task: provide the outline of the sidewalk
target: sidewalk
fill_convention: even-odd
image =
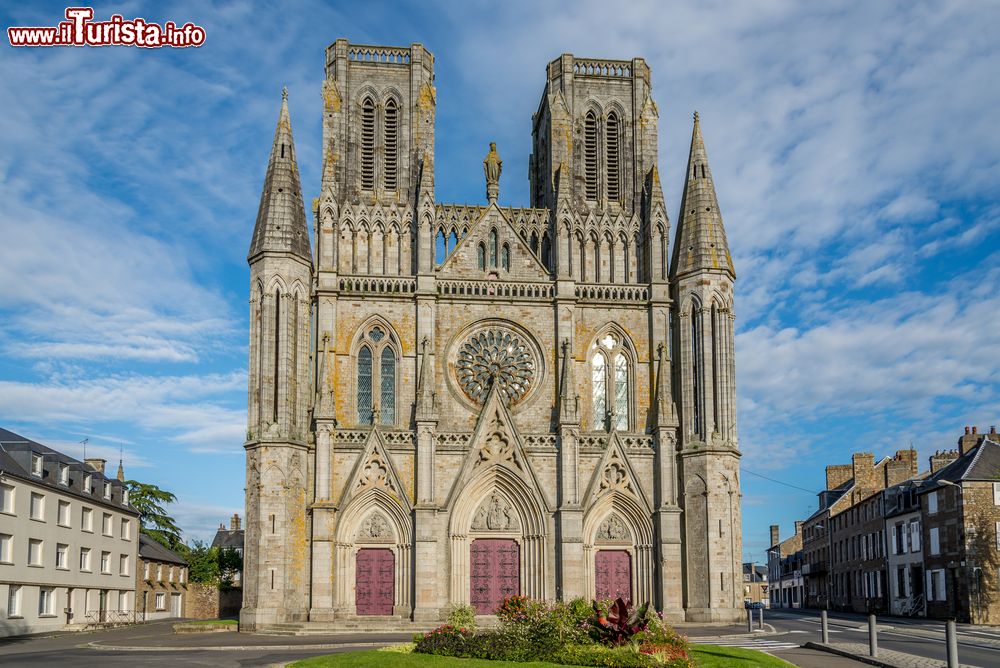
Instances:
[[[945,660],[917,656],[901,652],[879,648],[877,657],[870,657],[868,644],[839,642],[826,644],[811,642],[807,642],[803,647],[810,649],[820,650],[847,657],[872,665],[888,668],[940,668],[946,664]],[[962,663],[962,668],[971,668]]]

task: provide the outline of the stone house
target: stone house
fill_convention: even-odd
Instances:
[[[86,626],[125,623],[132,621],[135,599],[134,571],[137,551],[138,513],[130,506],[121,466],[117,478],[105,475],[106,460],[94,458],[82,462],[46,446],[5,429],[0,429],[0,600],[5,606],[0,617],[0,637]]]
[[[885,535],[887,542],[886,570],[889,583],[885,591],[888,598],[888,612],[893,615],[910,616],[923,615],[925,602],[924,589],[923,560],[924,551],[922,541],[920,501],[916,493],[924,475],[888,488],[883,493],[883,504],[885,520]]]
[[[770,608],[801,608],[804,601],[804,589],[801,569],[803,560],[802,545],[802,521],[795,521],[795,534],[784,541],[780,540],[780,525],[770,525],[771,546],[767,552],[768,560],[768,571]]]
[[[241,527],[240,515],[234,513],[230,520],[230,525],[228,529],[221,523],[210,546],[222,550],[233,550],[239,554],[242,559],[244,552],[245,531]],[[242,568],[239,572],[235,573],[232,583],[234,587],[240,587],[242,583]]]
[[[938,618],[952,618],[971,623],[1000,624],[1000,494],[1000,438],[993,427],[986,436],[968,428],[959,440],[957,459],[927,477],[917,490],[923,519],[921,541],[924,553],[926,616]]]
[[[185,601],[188,588],[188,566],[186,561],[174,551],[170,550],[145,534],[140,534],[139,539],[139,567],[136,573],[137,610],[140,616],[140,621],[185,617]]]
[[[652,603],[672,620],[734,621],[742,616],[740,476],[735,407],[733,267],[699,119],[696,114],[672,252],[668,217],[657,167],[659,114],[646,61],[560,57],[547,64],[540,103],[532,119],[532,152],[528,159],[530,207],[512,207],[499,196],[503,162],[494,144],[484,160],[485,202],[445,204],[435,198],[434,56],[418,43],[403,48],[355,45],[341,38],[326,50],[323,89],[322,180],[309,236],[287,98],[282,102],[250,249],[250,337],[243,628],[259,630],[278,623],[336,623],[362,616],[401,621],[442,619],[453,605],[470,604],[486,615],[509,593],[550,600],[620,595]]]

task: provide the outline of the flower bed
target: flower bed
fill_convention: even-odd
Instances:
[[[517,662],[540,661],[581,666],[615,666],[623,668],[654,666],[673,668],[691,668],[688,641],[662,621],[662,615],[651,610],[648,605],[633,608],[620,599],[612,603],[589,603],[583,599],[550,604],[520,596],[506,598],[496,612],[500,624],[496,629],[476,629],[474,612],[469,607],[457,608],[448,618],[448,624],[415,638],[414,652],[442,656]]]

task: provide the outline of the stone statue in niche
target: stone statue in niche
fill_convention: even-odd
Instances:
[[[515,513],[509,502],[501,496],[494,492],[489,498],[482,503],[474,516],[471,528],[475,530],[506,531],[519,530],[519,523]]]
[[[359,535],[359,540],[373,540],[391,538],[391,532],[388,521],[381,513],[376,512],[371,515],[362,523]]]
[[[615,541],[626,541],[630,540],[630,533],[620,518],[615,515],[611,515],[605,519],[599,527],[597,533],[598,540]]]

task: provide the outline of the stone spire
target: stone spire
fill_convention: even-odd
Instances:
[[[726,272],[735,280],[735,274],[715,190],[697,111],[694,115],[694,125],[684,190],[676,234],[671,265],[671,278],[677,278],[692,273],[712,270]]]
[[[311,262],[309,238],[297,164],[287,99],[287,89],[283,89],[280,112],[264,183],[258,214],[248,255],[248,261],[261,253],[269,251],[291,253]]]
[[[125,481],[125,477],[122,460],[120,459],[116,477],[118,481],[124,483]]]

